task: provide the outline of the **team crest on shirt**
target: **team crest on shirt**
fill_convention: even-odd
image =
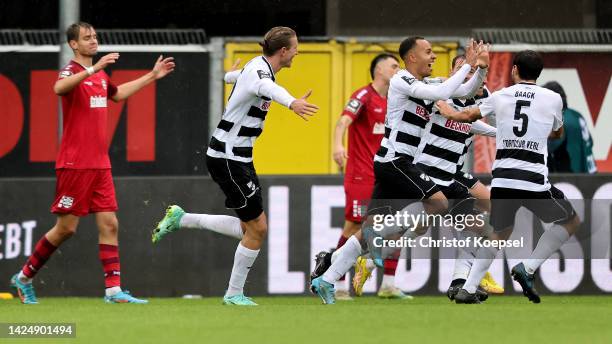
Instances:
[[[74,198],[69,196],[64,196],[66,195],[62,196],[57,206],[59,208],[63,208],[68,209],[72,207],[74,202]]]
[[[362,105],[362,104],[359,100],[355,99],[351,99],[346,106],[346,110],[355,114],[358,112]]]
[[[107,90],[107,84],[105,79],[102,79],[102,86],[104,90]]]

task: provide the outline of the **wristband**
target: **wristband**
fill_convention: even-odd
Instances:
[[[92,66],[88,66],[90,67],[85,67],[85,71],[91,76],[92,75],[95,73],[94,67]]]

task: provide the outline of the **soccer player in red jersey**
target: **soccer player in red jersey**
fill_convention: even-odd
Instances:
[[[391,77],[399,70],[399,62],[393,54],[383,53],[376,56],[372,61],[370,67],[371,83],[357,90],[353,93],[338,122],[335,130],[333,156],[335,160],[342,170],[346,158],[346,168],[344,178],[345,195],[346,199],[345,208],[345,221],[343,231],[336,248],[340,248],[359,229],[364,218],[363,209],[372,194],[375,179],[373,169],[373,158],[380,146],[384,133],[385,128],[384,124],[387,106],[387,93]],[[408,298],[393,283],[397,265],[397,259],[389,259],[384,261],[384,276],[378,295],[385,298]],[[353,282],[356,295],[361,295],[363,286],[370,274],[373,264],[366,268],[367,260],[360,258],[356,266],[356,277]],[[336,286],[336,299],[350,299],[347,283],[342,279]],[[348,155],[343,144],[343,137],[348,127]]]
[[[62,96],[63,124],[63,135],[56,163],[56,197],[50,210],[57,215],[56,225],[42,237],[20,272],[14,275],[11,280],[24,304],[38,304],[32,284],[32,279],[57,248],[75,233],[80,217],[94,212],[99,232],[99,257],[103,267],[105,279],[105,301],[109,303],[148,303],[136,298],[121,289],[118,243],[118,221],[115,213],[117,206],[108,150],[107,133],[107,98],[116,102],[124,100],[147,85],[170,74],[176,68],[173,59],[160,56],[150,72],[135,80],[115,86],[103,69],[119,60],[119,53],[106,54],[94,65],[93,59],[98,49],[98,42],[95,30],[91,24],[80,22],[71,25],[66,32],[67,41],[74,53],[74,58],[61,71],[53,89],[56,94]]]

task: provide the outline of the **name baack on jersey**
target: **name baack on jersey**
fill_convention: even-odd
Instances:
[[[214,131],[206,155],[216,158],[223,158],[247,163],[252,162],[253,146],[256,139],[263,131],[264,121],[272,101],[273,100],[287,107],[295,100],[285,89],[275,83],[275,76],[272,68],[264,56],[258,56],[249,61],[240,72],[235,72],[235,80],[231,80],[234,85],[221,120]]]
[[[438,185],[448,186],[453,182],[456,172],[462,169],[469,147],[472,143],[474,134],[490,136],[495,136],[497,129],[480,121],[472,123],[463,123],[448,119],[442,116],[436,108],[425,129],[414,163],[421,169]],[[450,99],[446,102],[457,111],[478,106],[491,94],[485,88],[482,96],[465,100],[457,99]]]
[[[560,96],[552,91],[530,83],[520,83],[495,92],[479,107],[482,117],[496,114],[497,128],[496,146],[497,151],[492,173],[493,178],[491,186],[539,192],[549,190],[551,186],[548,177],[548,169],[546,164],[548,151],[547,143],[550,133],[561,128],[563,124],[562,113],[562,101]]]

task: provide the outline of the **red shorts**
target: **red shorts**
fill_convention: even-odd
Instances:
[[[362,180],[358,182],[353,182],[345,180],[344,184],[345,194],[345,220],[357,223],[362,223],[365,216],[365,210],[371,198],[374,185],[374,180]]]
[[[55,200],[51,207],[51,212],[59,214],[71,214],[77,216],[84,216],[90,213],[103,212],[113,212],[118,209],[111,169],[58,169],[56,172],[57,179]]]

